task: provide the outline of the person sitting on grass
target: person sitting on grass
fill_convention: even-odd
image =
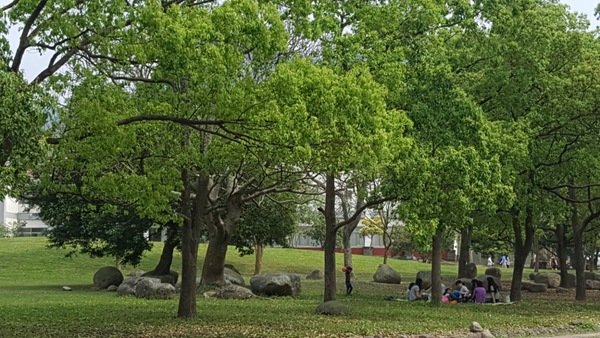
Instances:
[[[454,290],[451,296],[451,299],[454,300],[461,302],[464,302],[468,300],[469,290],[463,283],[460,279],[455,282],[455,292]]]
[[[445,288],[444,292],[442,296],[442,303],[449,303],[451,299],[452,290],[449,288]]]
[[[495,303],[500,302],[500,287],[497,285],[492,277],[487,277],[487,281],[488,285],[487,292],[490,293],[490,297],[491,296],[489,300],[485,300],[488,302]]]
[[[474,288],[473,295],[472,297],[475,303],[481,304],[485,303],[486,299],[486,290],[483,286],[482,282],[476,279],[475,283],[476,287]]]
[[[423,300],[427,300],[427,297],[422,294],[422,286],[423,282],[421,278],[417,278],[415,282],[416,283],[411,283],[412,286],[410,288],[407,297],[409,301]]]

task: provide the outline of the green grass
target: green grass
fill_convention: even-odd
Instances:
[[[339,299],[352,308],[352,314],[342,317],[317,316],[313,310],[321,302],[323,282],[303,280],[303,294],[297,298],[275,298],[240,301],[198,298],[198,319],[183,321],[175,318],[178,300],[158,301],[143,300],[130,297],[116,297],[114,293],[92,290],[92,276],[99,267],[113,264],[113,259],[91,259],[85,256],[64,259],[64,251],[45,248],[45,238],[0,239],[0,337],[239,337],[243,336],[266,337],[341,337],[352,335],[397,335],[401,334],[465,332],[471,321],[477,321],[496,332],[512,331],[523,328],[558,326],[579,318],[596,325],[600,320],[600,294],[590,292],[587,304],[575,304],[572,294],[562,295],[550,293],[539,296],[527,294],[523,303],[507,306],[485,306],[470,304],[448,305],[436,308],[424,303],[392,302],[383,300],[387,296],[400,296],[419,270],[426,270],[431,267],[425,263],[391,260],[390,265],[401,272],[404,281],[402,286],[371,284],[373,272],[381,261],[380,257],[353,256],[353,264],[358,280],[355,284],[355,294],[350,297],[343,296],[342,258],[338,255],[338,281]],[[286,249],[266,249],[264,259],[264,271],[286,271],[299,273],[303,277],[313,269],[322,267],[323,252]],[[236,266],[248,281],[253,271],[254,256],[240,257],[231,249],[228,261]],[[147,271],[153,268],[159,257],[161,247],[158,243],[155,249],[145,257],[139,269]],[[443,264],[444,279],[450,282],[456,274],[456,265]],[[176,254],[174,268],[180,272],[180,256]],[[72,286],[75,291],[65,292],[60,288],[64,285]],[[201,257],[207,248],[201,245]],[[124,268],[126,273],[133,268]]]

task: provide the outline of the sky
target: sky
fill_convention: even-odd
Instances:
[[[25,73],[27,79],[31,80],[31,79],[45,68],[50,58],[50,55],[40,55],[37,53],[29,50],[24,57],[22,64],[22,68]],[[561,2],[570,6],[573,11],[575,11],[586,14],[591,23],[591,28],[593,29],[598,27],[600,23],[594,16],[594,11],[597,4],[600,3],[600,0],[561,0]],[[14,29],[9,32],[9,38],[11,43],[11,47],[14,49],[19,39],[19,33],[17,29]],[[11,2],[13,0],[0,0],[0,7],[1,7]]]

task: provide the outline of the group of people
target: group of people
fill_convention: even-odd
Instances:
[[[484,284],[481,280],[474,279],[470,282],[472,286],[470,290],[461,280],[456,280],[454,289],[448,288],[442,283],[442,290],[444,290],[441,300],[444,303],[454,303],[452,304],[469,302],[482,303],[495,303],[500,301],[500,288],[491,276],[486,279],[487,285],[487,290],[484,286]],[[416,301],[420,300],[429,301],[431,300],[431,288],[424,290],[423,287],[423,281],[421,278],[417,278],[415,282],[410,284],[407,293],[407,299],[410,301]],[[490,294],[489,298],[486,296]]]
[[[506,255],[502,255],[500,258],[499,265],[503,267],[504,268],[510,268],[510,261],[508,256]],[[492,257],[493,256],[489,256],[488,258],[487,265],[488,267],[492,267],[494,264]]]

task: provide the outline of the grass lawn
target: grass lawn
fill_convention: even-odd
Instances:
[[[471,322],[476,321],[496,333],[513,332],[523,328],[567,326],[572,320],[583,320],[589,328],[600,323],[600,292],[588,291],[588,303],[580,304],[574,301],[574,293],[557,294],[553,291],[543,294],[525,294],[524,301],[518,304],[501,306],[464,304],[435,307],[425,303],[392,302],[383,300],[388,296],[400,296],[419,270],[428,270],[430,265],[418,262],[391,260],[389,264],[403,275],[402,286],[371,283],[372,275],[383,259],[379,257],[354,256],[353,268],[358,279],[354,284],[354,295],[345,297],[341,267],[342,257],[338,255],[338,298],[352,308],[352,313],[344,317],[329,317],[316,315],[313,310],[321,302],[323,282],[303,280],[303,294],[297,298],[275,298],[238,301],[232,300],[198,299],[199,318],[189,321],[175,319],[178,299],[159,301],[142,300],[131,297],[116,297],[115,293],[92,291],[92,276],[100,267],[113,264],[113,259],[91,259],[85,256],[64,259],[64,251],[45,248],[45,238],[0,239],[0,337],[299,337],[344,337],[356,335],[373,335],[396,336],[404,334],[438,333],[443,334],[464,333]],[[323,264],[323,252],[288,249],[265,249],[263,271],[285,271],[299,273],[302,277]],[[240,257],[232,248],[228,261],[237,267],[248,282],[253,270],[254,256]],[[158,242],[155,249],[146,256],[139,268],[146,271],[152,269],[158,260],[161,246]],[[450,282],[455,278],[457,267],[453,264],[443,264],[444,280]],[[180,256],[176,255],[174,269],[180,271]],[[510,270],[505,270],[503,281],[510,281]],[[64,284],[75,289],[71,292],[61,291]],[[202,244],[200,262],[207,247]],[[126,266],[125,273],[134,269]]]

